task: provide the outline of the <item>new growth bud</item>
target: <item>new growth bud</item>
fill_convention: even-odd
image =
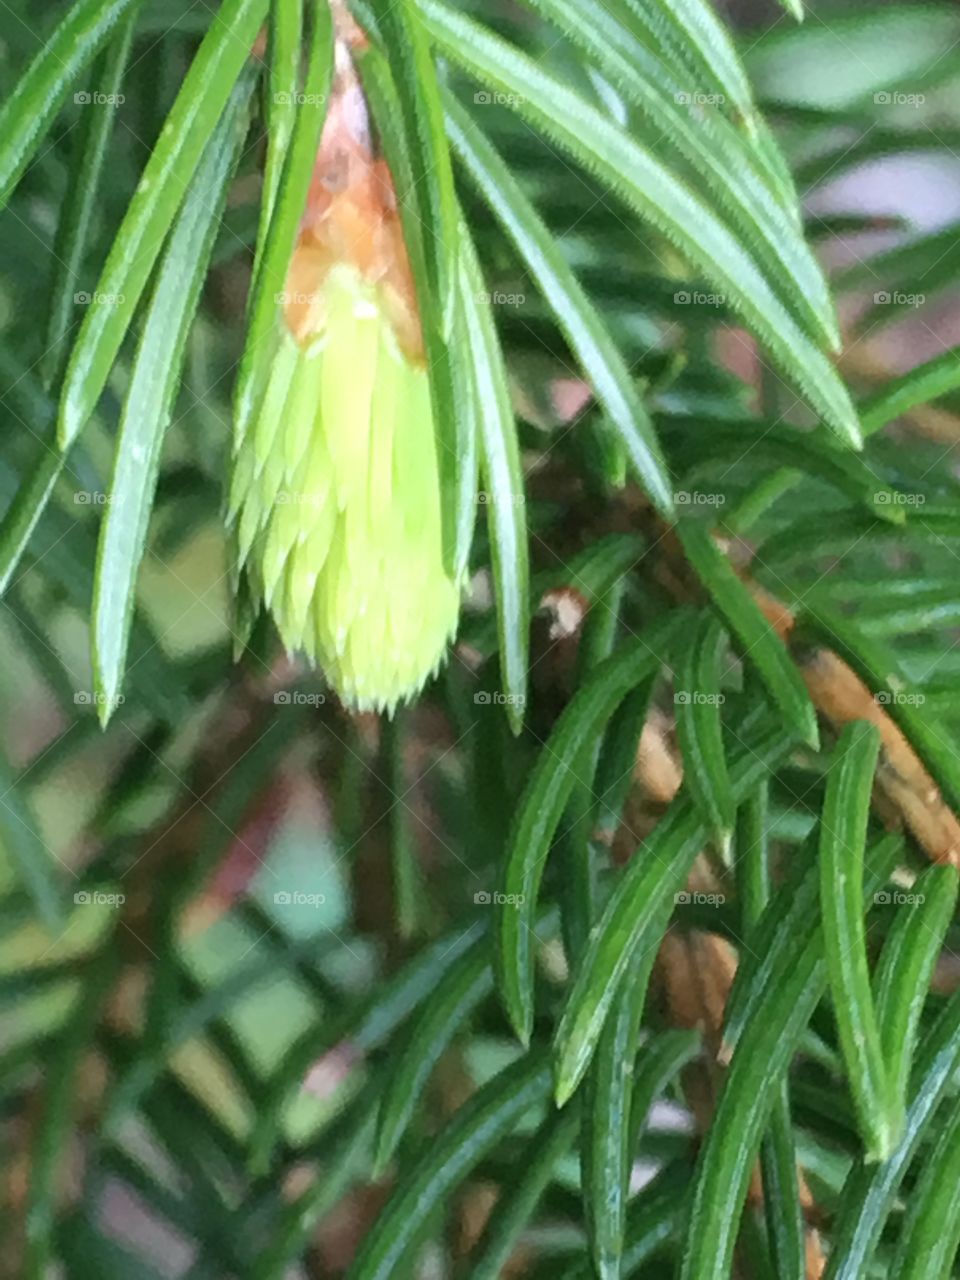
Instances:
[[[242,564],[256,599],[270,611],[288,651],[299,651],[321,667],[344,701],[359,709],[390,708],[414,694],[437,668],[456,627],[460,590],[444,570],[436,435],[415,294],[389,169],[370,153],[365,105],[343,46],[338,46],[340,73],[321,142],[307,206],[283,294],[278,295],[276,336],[258,408],[236,449],[230,500]]]

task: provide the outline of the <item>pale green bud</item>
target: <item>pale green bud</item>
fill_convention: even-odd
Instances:
[[[318,665],[344,701],[356,709],[389,709],[415,694],[438,667],[456,628],[460,592],[443,565],[438,458],[428,376],[422,362],[399,345],[382,284],[370,282],[353,263],[340,261],[327,270],[310,305],[313,337],[299,341],[281,315],[276,351],[260,406],[236,451],[229,510],[236,525],[240,557],[254,595],[271,613],[288,652],[299,652]]]

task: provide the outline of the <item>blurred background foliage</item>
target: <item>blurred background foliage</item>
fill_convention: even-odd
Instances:
[[[806,3],[803,25],[775,2],[718,5],[797,185],[806,237],[831,280],[844,339],[837,361],[869,437],[863,457],[840,448],[769,365],[726,297],[589,165],[534,127],[503,91],[469,80],[440,48],[440,77],[498,151],[596,309],[656,424],[682,535],[645,498],[590,391],[590,376],[529,263],[488,212],[492,181],[455,173],[505,359],[525,480],[530,576],[529,680],[524,694],[500,676],[488,516],[498,507],[497,485],[482,480],[468,596],[455,652],[415,705],[388,719],[352,715],[261,626],[238,662],[223,512],[234,373],[242,352],[269,112],[262,93],[230,187],[166,429],[119,707],[103,731],[88,638],[98,539],[140,319],[127,336],[93,415],[59,475],[50,471],[60,378],[86,304],[215,8],[151,0],[132,10],[129,55],[108,51],[79,74],[0,215],[0,645],[0,1093],[3,1121],[4,1274],[27,1277],[576,1276],[944,1276],[956,1274],[959,1025],[953,871],[924,867],[956,860],[960,506],[956,504],[960,366],[951,350],[960,332],[960,10],[952,3]],[[714,176],[676,157],[663,132],[562,20],[562,4],[432,4],[473,14],[666,163],[712,208]],[[6,97],[71,6],[11,0],[0,11],[0,78]],[[853,823],[837,856],[867,859],[867,895],[831,909],[816,876],[832,865],[826,804]],[[78,254],[63,239],[85,146],[109,110],[104,164]],[[850,742],[852,779],[830,765],[841,725],[880,707],[883,778],[867,818],[872,762]],[[658,14],[699,6],[626,0],[576,18],[602,42],[650,17],[686,57]],[[741,628],[752,598],[792,612],[790,655],[773,630]],[[879,1085],[857,1058],[837,1001],[882,1048]],[[591,996],[617,996],[603,1028],[567,1021]],[[907,1105],[887,1163],[870,1162],[870,1140]],[[622,909],[620,945],[597,953],[597,922]],[[551,1042],[559,1045],[561,1086],[574,1095],[560,1111],[550,1102]],[[713,527],[742,577],[725,578],[703,533]],[[123,103],[83,103],[113,71]],[[18,491],[37,511],[28,538],[11,514]],[[717,1059],[720,1036],[747,1046],[727,1074]],[[736,1036],[723,1006],[739,958]],[[528,893],[521,925],[493,896]],[[597,677],[637,644],[636,671]],[[620,894],[627,864],[653,876]],[[822,679],[825,648],[850,665]],[[586,1044],[587,1082],[569,1065]],[[715,105],[691,103],[694,130]],[[552,845],[537,906],[537,867]],[[535,1001],[521,960],[536,963]],[[522,698],[522,732],[507,723]]]

